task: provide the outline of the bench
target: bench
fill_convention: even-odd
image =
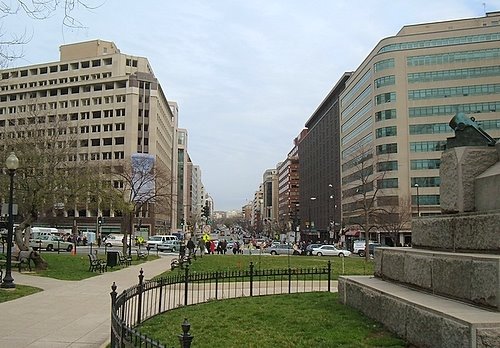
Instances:
[[[148,253],[141,251],[138,249],[136,249],[137,257],[138,260],[142,259],[147,260],[148,256],[149,256]]]
[[[31,262],[32,259],[33,261],[33,250],[28,250],[24,251],[18,251],[20,252],[16,255],[12,255],[11,264],[12,267],[17,267],[20,273],[23,267],[29,269],[30,273],[32,271]],[[6,258],[2,260],[0,260],[0,268],[5,267],[7,262]]]
[[[89,260],[89,271],[94,272],[94,271],[98,271],[101,273],[105,271],[107,271],[107,265],[106,261],[96,258],[98,257],[94,254],[88,254]]]
[[[173,259],[171,262],[171,270],[173,270],[176,268],[184,269],[184,266],[187,264],[191,264],[191,257],[186,255],[183,256],[178,258]]]
[[[118,253],[118,261],[120,265],[124,265],[129,266],[132,264],[132,258],[128,256],[124,256],[120,250]]]

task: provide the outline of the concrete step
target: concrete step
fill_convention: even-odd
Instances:
[[[381,278],[407,284],[421,288],[431,293],[457,299],[477,305],[488,307],[494,310],[500,311],[500,255],[473,253],[461,253],[442,251],[435,251],[412,248],[377,248],[375,252],[375,275]]]
[[[455,348],[459,347],[476,348],[500,348],[500,313],[466,304],[462,302],[422,292],[374,277],[366,276],[339,277],[338,291],[341,302],[362,312],[369,317],[384,324],[390,330],[410,343],[422,348],[426,347]]]

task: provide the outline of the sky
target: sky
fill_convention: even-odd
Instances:
[[[482,16],[487,12],[500,11],[500,0],[487,1],[469,0],[272,0],[170,0],[156,1],[118,0],[84,0],[92,9],[77,5],[72,14],[85,27],[75,29],[63,27],[61,10],[45,20],[34,20],[20,14],[1,19],[2,41],[13,34],[25,33],[32,39],[22,47],[23,57],[12,62],[9,67],[14,67],[58,61],[60,45],[97,39],[113,41],[122,53],[147,57],[168,99],[179,104],[179,127],[188,129],[188,151],[193,162],[201,167],[203,184],[214,200],[215,210],[238,210],[254,197],[266,169],[273,168],[284,159],[293,146],[293,141],[304,127],[305,123],[344,73],[355,70],[381,39],[395,35],[405,25]]]

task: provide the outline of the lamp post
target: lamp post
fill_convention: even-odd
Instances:
[[[2,288],[15,288],[15,284],[11,274],[12,249],[13,229],[14,222],[13,215],[13,190],[14,178],[15,172],[19,165],[19,161],[14,152],[11,152],[6,161],[6,165],[10,179],[9,199],[8,208],[8,225],[7,246],[7,250],[6,271],[5,276],[1,285]]]
[[[416,190],[417,194],[416,200],[417,206],[417,216],[421,217],[420,216],[420,212],[419,197],[419,187],[418,183],[415,183]]]
[[[333,239],[331,235],[331,228],[330,209],[330,200],[333,199],[333,195],[330,194],[328,197],[327,204],[327,227],[328,237],[329,239]],[[330,190],[334,187],[332,186],[334,185],[330,184],[328,185]]]
[[[309,205],[308,210],[308,214],[309,232],[310,232],[312,227],[311,214],[311,207],[312,201],[316,200],[316,197],[310,197]]]

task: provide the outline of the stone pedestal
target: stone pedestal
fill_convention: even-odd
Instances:
[[[339,292],[341,301],[360,310],[368,316],[383,323],[394,332],[418,347],[445,347],[500,348],[500,164],[499,160],[500,144],[494,146],[467,146],[450,148],[442,153],[440,172],[441,179],[440,200],[442,211],[453,214],[417,218],[412,221],[412,248],[376,248],[375,253],[375,277],[343,277],[339,279]],[[476,140],[481,140],[484,132],[474,127],[465,128],[477,135]],[[464,132],[459,138],[451,138],[453,144],[470,140]],[[467,123],[465,119],[457,115],[457,119]]]

